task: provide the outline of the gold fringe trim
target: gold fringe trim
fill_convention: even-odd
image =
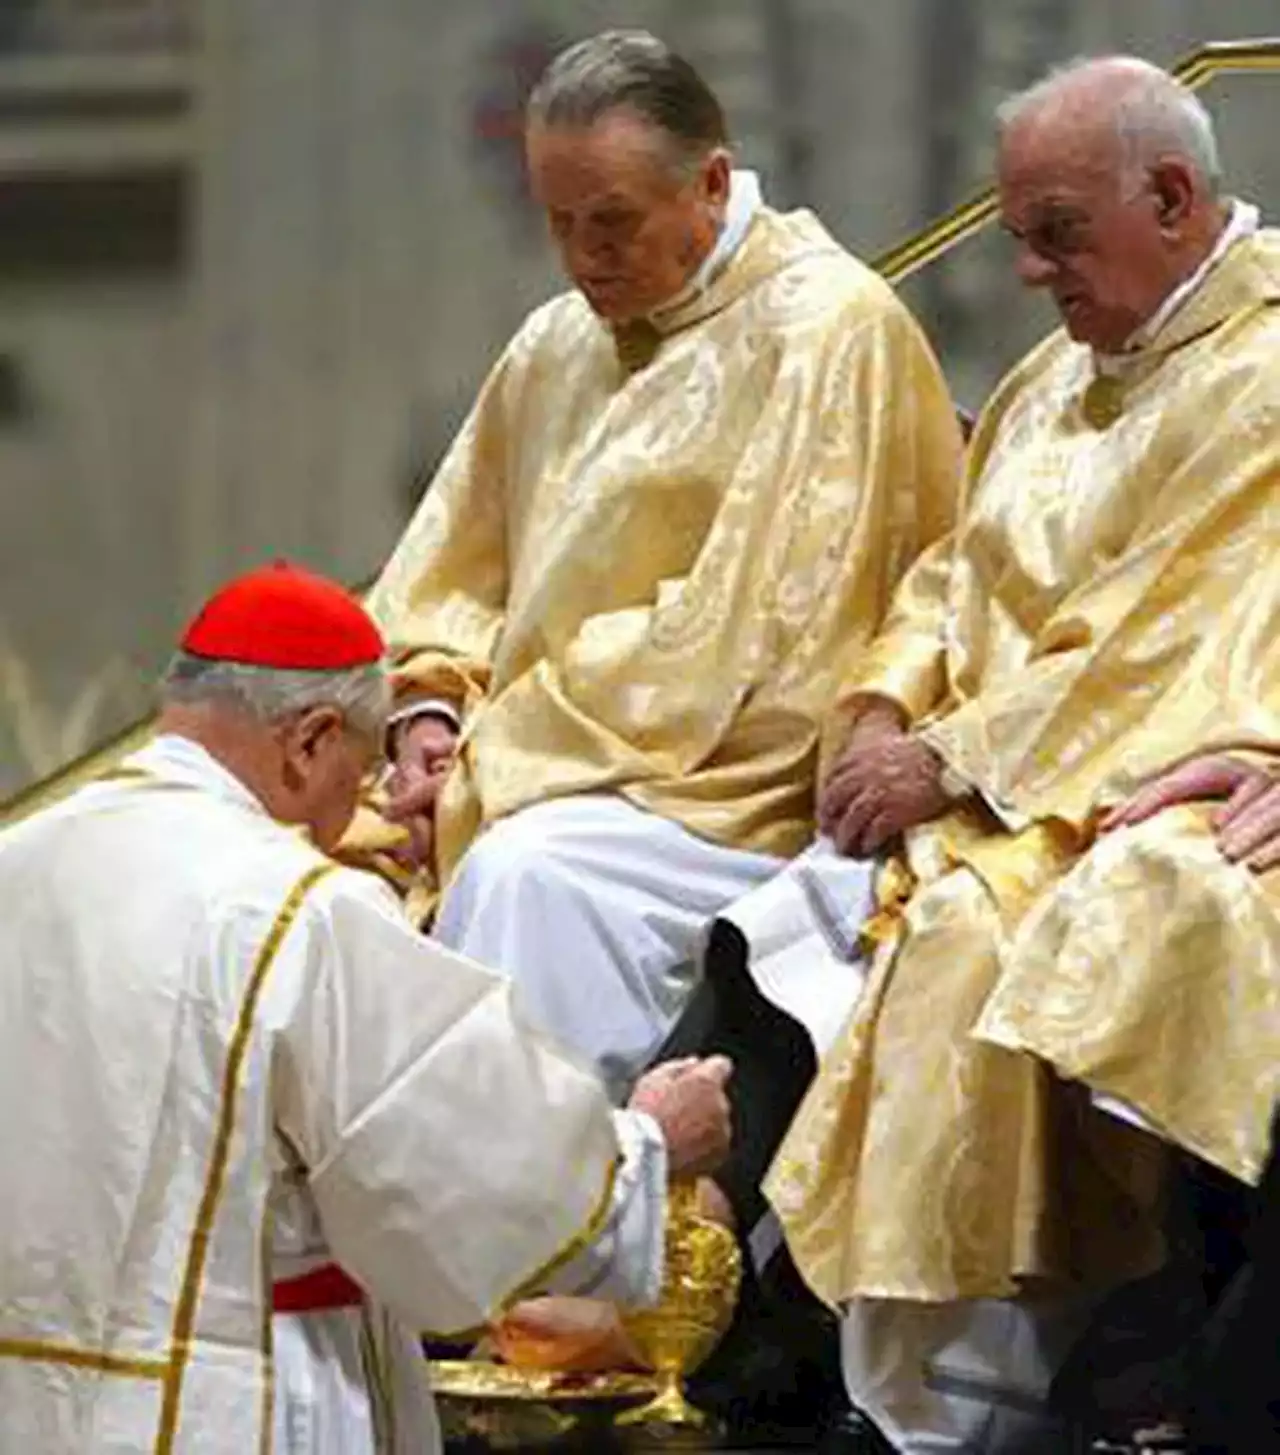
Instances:
[[[0,1338],[0,1358],[55,1364],[102,1374],[145,1380],[162,1380],[168,1377],[170,1370],[170,1358],[120,1355],[52,1342],[33,1340]]]
[[[541,1290],[554,1275],[596,1242],[609,1219],[621,1164],[621,1158],[613,1158],[607,1170],[602,1191],[582,1228],[531,1274],[518,1282],[514,1290],[499,1302],[499,1308],[494,1317],[501,1317],[513,1307]],[[420,1336],[428,1341],[461,1344],[477,1342],[487,1331],[485,1325],[452,1333],[426,1331]]]

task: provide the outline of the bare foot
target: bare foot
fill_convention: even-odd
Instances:
[[[623,1328],[614,1304],[596,1299],[557,1296],[531,1299],[517,1305],[491,1329],[492,1341],[504,1361],[518,1368],[584,1373],[644,1368],[643,1363]]]

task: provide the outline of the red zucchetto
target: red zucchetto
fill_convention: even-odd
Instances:
[[[358,601],[339,584],[283,561],[238,577],[218,591],[199,612],[182,637],[181,651],[204,659],[279,670],[339,671],[376,663],[384,656],[385,644],[375,623]]]

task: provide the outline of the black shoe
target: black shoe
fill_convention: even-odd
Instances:
[[[696,1377],[690,1381],[689,1394],[695,1405],[716,1417],[737,1441],[750,1439],[753,1444],[788,1446],[798,1443],[810,1448],[822,1431],[824,1413],[835,1393],[830,1376],[820,1367],[798,1355],[780,1331],[757,1327],[755,1345],[744,1351],[734,1368],[719,1367],[714,1378]]]
[[[826,1412],[843,1396],[835,1339],[814,1339],[815,1331],[784,1315],[745,1320],[737,1327],[732,1344],[722,1350],[714,1366],[699,1372],[690,1382],[689,1395],[696,1405],[717,1417],[735,1440],[770,1446],[800,1446],[811,1449],[822,1433]]]
[[[871,1420],[861,1412],[851,1407],[829,1416],[816,1447],[816,1455],[893,1455],[892,1448]]]

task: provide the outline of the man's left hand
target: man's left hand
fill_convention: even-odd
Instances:
[[[408,831],[409,841],[401,848],[393,851],[393,856],[406,870],[415,871],[430,865],[433,853],[435,810],[437,799],[455,759],[458,739],[458,727],[434,714],[426,713],[400,727],[396,733],[394,768],[387,782],[387,800],[382,814],[389,823],[401,825]]]
[[[824,793],[824,827],[841,854],[869,858],[906,830],[941,815],[952,801],[942,786],[943,762],[929,746],[914,736],[902,732],[869,742],[837,768]]]

